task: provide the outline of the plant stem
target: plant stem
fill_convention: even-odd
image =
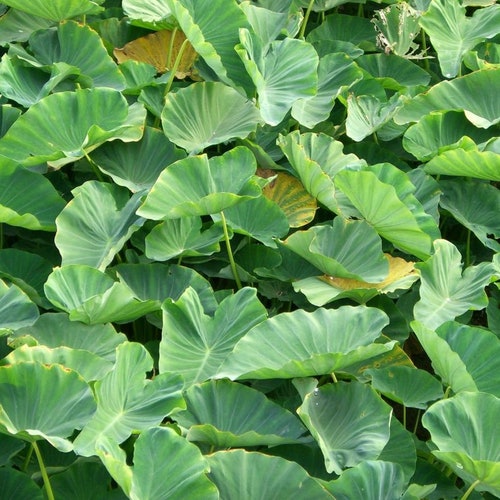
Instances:
[[[480,480],[478,479],[473,483],[471,485],[466,492],[461,498],[461,500],[466,500],[470,495],[475,488],[480,482]]]
[[[306,11],[299,33],[299,38],[303,39],[304,37],[306,28],[314,2],[314,0],[310,0],[309,4]]]
[[[171,73],[167,82],[166,87],[164,91],[164,99],[170,90],[182,57],[184,51],[189,41],[187,38],[182,44],[177,55],[175,62],[173,66],[170,71],[171,71]]]
[[[421,32],[422,42],[422,51],[424,54],[424,58],[423,60],[424,64],[424,68],[429,74],[430,72],[430,65],[429,60],[427,57],[427,45],[426,34],[424,30],[422,28]]]
[[[336,383],[338,382],[338,379],[336,377],[334,372],[332,372],[331,375],[333,382]]]
[[[33,441],[32,444],[33,449],[35,452],[39,464],[40,470],[43,480],[46,491],[47,499],[50,500],[55,500],[52,488],[50,482],[43,460],[42,456],[36,441]]]
[[[4,241],[3,224],[4,223],[0,223],[0,249],[3,249]]]
[[[33,453],[33,449],[34,449],[32,444],[30,444],[30,447],[27,453],[21,469],[24,472],[26,472]]]
[[[413,434],[416,434],[418,428],[419,420],[420,422],[421,411],[422,410],[418,409],[414,427],[413,432]]]
[[[84,151],[84,155],[87,160],[89,163],[95,175],[100,182],[105,182],[105,180],[96,163],[91,159],[86,151]]]
[[[376,133],[377,132],[373,132],[372,136],[375,143],[375,144],[379,145],[379,141],[377,136]]]
[[[169,69],[172,65],[172,60],[173,48],[176,36],[178,32],[178,28],[176,26],[172,31],[172,32],[169,45],[167,62],[167,66]]]
[[[469,267],[471,263],[471,251],[470,247],[471,243],[471,230],[467,228],[466,247],[465,266],[465,268]]]
[[[225,241],[231,268],[238,289],[242,288],[240,277],[239,277],[231,247],[230,242],[226,219],[222,210],[220,213],[222,222]]]
[[[403,425],[406,430],[407,422],[407,414],[406,407],[407,406],[403,405]]]

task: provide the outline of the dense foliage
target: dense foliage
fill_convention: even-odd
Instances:
[[[341,0],[4,0],[0,7],[0,312],[0,499],[286,499],[436,499],[500,497],[500,243],[500,138],[500,7],[492,0],[345,1]]]

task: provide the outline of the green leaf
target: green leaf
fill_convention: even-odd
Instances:
[[[56,30],[38,30],[29,38],[29,45],[35,57],[40,64],[49,66],[55,63],[63,63],[77,68],[82,72],[76,82],[81,81],[85,87],[107,87],[122,91],[125,86],[125,81],[116,64],[108,54],[102,40],[96,32],[86,25],[82,25],[76,22],[70,21],[59,24]]]
[[[289,225],[287,217],[278,205],[264,196],[243,201],[224,210],[224,214],[228,225],[233,232],[249,236],[269,247],[275,248],[276,244],[274,240],[287,234],[289,230]],[[222,219],[218,213],[211,216],[216,222]]]
[[[56,268],[48,278],[44,287],[47,299],[58,308],[69,313],[70,320],[79,321],[89,324],[107,323],[113,321],[119,321],[124,322],[131,321],[158,309],[158,304],[154,300],[139,301],[127,286],[119,282],[115,282],[112,278],[100,271],[89,266],[79,265],[71,265]]]
[[[430,359],[434,370],[442,380],[444,384],[451,387],[455,393],[462,391],[467,391],[476,392],[478,389],[472,377],[464,363],[459,356],[446,341],[434,331],[428,328],[418,321],[412,321],[411,326],[424,350]]]
[[[156,30],[165,29],[170,29],[175,23],[170,10],[167,4],[167,0],[151,0],[146,4],[141,0],[123,0],[122,5],[124,12],[130,19],[133,24]]]
[[[103,325],[86,325],[82,323],[70,321],[66,313],[46,313],[41,315],[32,326],[18,329],[12,335],[14,345],[25,341],[29,343],[33,341],[35,345],[42,345],[50,348],[65,347],[77,350],[87,351],[111,362],[115,361],[117,347],[127,339],[123,333],[117,333],[111,324]]]
[[[131,235],[142,226],[145,221],[134,213],[141,203],[141,193],[136,194],[129,198],[127,190],[116,185],[95,181],[88,181],[72,190],[74,198],[62,211],[56,219],[57,231],[55,238],[55,243],[62,257],[62,265],[79,264],[87,265],[103,270],[109,265]]]
[[[407,129],[404,135],[402,142],[404,149],[421,161],[427,161],[431,159],[447,147],[451,148],[458,143],[465,137],[472,138],[477,144],[488,140],[491,136],[490,131],[479,129],[471,124],[465,117],[463,113],[455,111],[443,111],[441,112],[432,112]]]
[[[382,241],[374,229],[363,220],[347,220],[340,217],[335,217],[332,223],[313,227],[305,231],[298,231],[292,234],[284,243],[288,248],[297,253],[324,273],[332,276],[356,279],[371,282],[381,282],[389,273],[389,264],[382,251]]]
[[[176,162],[164,170],[149,193],[144,202],[137,212],[141,216],[154,220],[167,219],[175,219],[180,217],[211,214],[219,212],[246,199],[258,197],[261,192],[260,188],[253,179],[256,168],[255,159],[251,152],[245,147],[237,147],[219,156],[208,159],[207,155],[193,156]]]
[[[6,469],[2,467],[8,465],[11,461],[12,458],[25,448],[26,444],[27,443],[13,436],[6,434],[0,433],[0,466],[2,466],[0,469],[0,474]],[[3,485],[2,480],[0,480],[0,485]]]
[[[66,204],[51,183],[40,174],[27,170],[4,158],[0,160],[0,221],[12,225],[34,230],[55,231],[55,218]]]
[[[310,42],[326,40],[336,40],[349,42],[355,45],[358,45],[364,42],[369,42],[374,48],[375,44],[375,31],[369,19],[358,16],[353,16],[342,14],[332,14],[327,16],[324,22],[314,29],[308,34],[307,39]]]
[[[314,96],[317,92],[318,82],[317,68],[319,61],[318,55],[311,44],[302,40],[290,38],[271,42],[266,52],[261,45],[260,40],[249,31],[244,29],[240,29],[240,44],[235,49],[241,58],[257,90],[259,107],[262,117],[267,124],[276,125],[281,122],[296,101]]]
[[[61,21],[78,16],[90,14],[96,14],[104,10],[96,2],[89,0],[32,0],[28,5],[22,0],[6,0],[2,3],[11,7],[28,13],[32,15],[55,21]]]
[[[254,131],[261,120],[259,111],[252,102],[244,97],[235,90],[219,82],[202,82],[193,84],[174,93],[169,93],[166,98],[164,107],[161,114],[163,130],[170,141],[183,148],[192,154],[201,152],[208,146],[219,144],[237,138],[244,138]]]
[[[414,318],[429,328],[433,329],[469,310],[480,310],[487,306],[488,302],[484,288],[488,283],[493,274],[492,264],[484,261],[476,266],[470,266],[462,273],[461,255],[454,245],[446,240],[435,240],[434,245],[434,255],[425,262],[416,264],[421,276],[420,299],[414,306]]]
[[[396,55],[380,54],[366,54],[356,59],[356,64],[361,68],[368,72],[381,83],[386,88],[397,90],[402,90],[406,87],[411,87],[421,85],[428,85],[431,76],[423,69],[419,66],[405,58]],[[408,5],[402,3],[394,5]]]
[[[328,54],[319,60],[318,73],[318,82],[317,91],[314,96],[307,98],[302,98],[294,102],[292,106],[292,116],[300,123],[306,127],[311,129],[320,122],[327,120],[334,105],[335,100],[343,89],[348,88],[362,78],[362,73],[353,61],[346,54],[340,53]]]
[[[117,347],[115,367],[101,380],[96,382],[94,386],[97,403],[97,412],[85,426],[74,442],[75,450],[79,455],[88,456],[94,455],[102,437],[109,439],[117,443],[121,443],[135,430],[143,430],[159,424],[165,416],[185,407],[184,401],[181,395],[182,385],[182,379],[178,374],[166,373],[157,376],[152,380],[145,379],[145,373],[151,371],[153,367],[153,360],[146,350],[141,344],[126,342]]]
[[[370,95],[361,95],[357,96],[353,94],[349,95],[347,102],[348,113],[346,123],[346,133],[349,137],[358,142],[377,131],[385,125],[389,123],[401,106],[401,99],[400,95],[396,93],[393,97],[386,101],[380,101],[377,97]]]
[[[59,365],[44,365],[37,363],[20,363],[0,367],[0,430],[5,433],[13,434],[29,442],[45,439],[61,451],[67,452],[73,449],[72,443],[67,439],[75,429],[81,429],[89,420],[97,409],[90,387],[78,374]]]
[[[444,190],[440,202],[441,207],[448,211],[463,225],[473,232],[480,241],[487,247],[497,252],[500,252],[500,244],[497,242],[500,237],[500,221],[498,215],[500,212],[500,193],[498,189],[491,185],[481,182],[466,182],[462,181],[440,181],[440,187]],[[493,239],[487,236],[493,234]]]
[[[52,271],[52,264],[39,255],[12,248],[7,248],[0,251],[0,277],[5,278],[22,290],[35,304],[44,306],[48,305],[43,293],[43,286],[48,276]]]
[[[415,55],[415,51],[420,47],[414,42],[415,37],[419,34],[420,30],[419,24],[420,12],[408,3],[404,2],[400,2],[389,6],[381,10],[375,11],[372,21],[377,32],[377,43],[378,47],[384,50],[385,54],[393,53],[399,56],[408,57],[421,58],[422,54]]]
[[[249,452],[241,450],[220,451],[208,456],[210,468],[209,478],[217,485],[222,498],[237,498],[243,500],[249,500],[259,498],[264,499],[293,498],[299,491],[301,496],[310,500],[316,500],[331,499],[331,497],[316,480],[310,477],[304,469],[295,462],[291,462],[280,457],[275,457],[255,452]]]
[[[493,395],[482,393],[469,393],[465,392],[434,404],[423,417],[422,422],[431,434],[432,441],[437,445],[438,450],[432,452],[438,459],[444,462],[460,477],[468,483],[479,482],[474,488],[478,491],[487,491],[496,496],[500,495],[500,445],[498,433],[492,431],[498,424],[498,416],[500,412],[500,400]]]
[[[485,329],[453,322],[447,322],[438,328],[436,332],[442,339],[446,341],[452,350],[458,354],[467,371],[473,379],[476,386],[479,391],[492,394],[500,398],[500,340],[491,332]]]
[[[169,260],[178,257],[190,257],[204,255],[211,255],[220,250],[220,246],[219,242],[224,238],[223,229],[221,224],[214,224],[202,231],[202,219],[198,216],[184,217],[177,219],[169,219],[154,227],[152,231],[147,235],[145,240],[146,246],[146,255],[150,258],[159,261]]]
[[[77,459],[71,466],[62,472],[54,475],[50,477],[50,481],[55,498],[64,498],[67,500],[77,500],[85,498],[98,498],[102,500],[111,500],[117,498],[121,500],[122,497],[117,495],[117,491],[112,489],[112,479],[103,465],[97,462],[93,462],[82,459]]]
[[[415,204],[409,204],[408,193],[405,197],[397,195],[403,192],[405,175],[395,175],[394,179],[398,184],[392,185],[378,178],[374,172],[368,170],[364,171],[357,171],[344,170],[335,175],[335,185],[345,194],[367,222],[375,228],[379,235],[390,241],[397,247],[420,258],[425,258],[430,255],[432,242],[431,237],[425,232],[419,223],[417,210],[418,202],[412,197]],[[420,208],[421,213],[424,211]]]
[[[333,495],[336,500],[349,500],[355,498],[371,498],[381,500],[392,500],[396,498],[401,498],[407,483],[403,474],[403,470],[399,464],[384,461],[366,460],[352,468],[343,472],[340,478],[330,482],[325,485],[329,492]]]
[[[389,348],[384,344],[372,344],[380,335],[382,329],[387,323],[387,317],[382,311],[374,308],[345,306],[338,309],[318,309],[313,312],[299,310],[289,313],[281,313],[253,327],[238,343],[224,361],[217,375],[220,378],[243,379],[292,378],[327,374],[342,368],[357,360],[366,359]]]
[[[339,212],[338,204],[335,195],[335,189],[332,178],[340,171],[347,168],[357,169],[367,163],[353,154],[342,154],[343,144],[324,134],[306,133],[301,135],[299,131],[294,131],[285,136],[279,135],[278,144],[287,157],[294,171],[307,191],[321,203],[335,213]]]
[[[422,117],[434,111],[441,110],[463,110],[467,119],[477,127],[486,128],[500,122],[500,101],[494,98],[495,94],[494,89],[500,85],[500,69],[488,69],[477,71],[450,81],[444,81],[437,84],[427,91],[406,102],[393,119],[399,124],[404,124],[412,121],[417,122]]]
[[[26,166],[31,166],[47,161],[56,168],[81,158],[88,152],[106,141],[118,138],[124,141],[137,140],[142,136],[145,110],[141,105],[135,104],[129,107],[124,97],[118,91],[104,88],[97,88],[55,93],[48,96],[32,106],[16,121],[0,141],[0,154],[12,159]],[[72,127],[64,126],[68,123],[73,123]]]
[[[167,4],[182,30],[197,52],[216,74],[221,81],[233,87],[241,89],[249,95],[253,94],[253,85],[242,63],[234,49],[235,45],[239,43],[239,30],[250,28],[249,22],[235,0],[166,0]]]
[[[37,307],[19,287],[14,284],[9,284],[0,279],[0,331],[3,329],[16,329],[31,325],[38,319],[39,312]]]
[[[385,257],[389,264],[389,271],[387,276],[383,281],[376,283],[370,283],[350,278],[340,278],[333,276],[326,275],[322,276],[312,276],[301,279],[293,283],[294,290],[302,292],[308,298],[309,302],[320,307],[330,302],[344,298],[349,298],[361,304],[365,304],[371,299],[381,293],[386,294],[394,292],[399,289],[407,289],[418,279],[418,275],[414,272],[414,263],[406,261],[398,257],[394,258],[386,253]]]
[[[0,468],[0,497],[5,499],[28,498],[31,500],[43,500],[44,497],[42,491],[34,481],[27,475],[23,472],[12,468]]]
[[[423,370],[412,368],[405,366],[394,366],[378,369],[369,369],[364,372],[372,378],[372,387],[383,394],[388,398],[401,404],[407,407],[419,408],[424,410],[428,407],[428,403],[443,398],[443,392],[441,383],[429,373]]]
[[[31,347],[23,345],[12,352],[0,361],[0,364],[4,365],[28,362],[35,362],[46,365],[59,364],[76,372],[88,383],[92,381],[101,379],[111,370],[113,366],[112,362],[106,360],[86,350],[78,350],[65,347],[61,347],[49,348],[45,346],[37,346]]]
[[[463,176],[495,181],[500,181],[500,158],[498,153],[492,151],[464,150],[462,148],[445,151],[432,159],[426,164],[425,171],[432,174],[456,176]]]
[[[205,311],[212,312],[217,308],[217,302],[209,282],[194,270],[187,267],[176,265],[164,265],[156,263],[148,264],[121,264],[113,268],[120,280],[137,298],[146,302],[154,301],[159,311],[164,301],[169,298],[175,301],[179,299],[186,289],[190,287],[195,290]]]
[[[367,460],[374,460],[379,456],[389,439],[392,410],[378,395],[370,386],[356,382],[338,382],[334,384],[328,384],[315,389],[306,395],[301,406],[297,411],[299,415],[318,443],[324,455],[327,472],[334,472],[339,475],[348,467],[353,467]]]
[[[178,413],[174,417],[177,423],[187,431],[187,439],[191,441],[207,443],[220,449],[248,446],[288,444],[299,442],[306,429],[297,417],[277,404],[266,398],[264,394],[256,390],[238,383],[223,380],[213,381],[192,385],[185,393],[187,409]],[[232,407],[231,413],[225,410]]]
[[[445,0],[434,0],[420,19],[420,24],[429,36],[432,44],[437,53],[441,70],[446,79],[455,77],[459,72],[462,59],[465,53],[486,39],[491,38],[498,34],[498,28],[500,21],[500,6],[496,5],[476,10],[471,18],[466,17],[466,8],[458,2],[449,2]]]
[[[188,386],[194,383],[204,381],[213,377],[235,345],[252,327],[262,322],[266,317],[266,310],[257,298],[255,289],[245,288],[223,300],[211,317],[204,312],[200,298],[193,288],[188,288],[177,301],[168,299],[163,305],[163,326],[159,365],[160,372],[166,371],[180,373]]]
[[[185,152],[178,148],[166,138],[162,131],[146,126],[143,136],[140,141],[124,143],[120,141],[107,142],[90,154],[91,159],[96,163],[103,172],[111,177],[116,184],[126,187],[133,192],[143,191],[152,187],[160,174],[167,166],[176,161],[186,157]]]
[[[0,17],[0,43],[13,42],[23,42],[27,41],[32,33],[40,29],[45,29],[54,25],[54,22],[41,17],[35,16],[27,13],[20,10],[11,8]]]
[[[131,500],[181,500],[188,498],[195,500],[215,500],[219,498],[217,490],[213,484],[209,481],[206,474],[209,469],[207,462],[197,447],[171,429],[162,427],[152,427],[142,432],[135,443],[134,448],[134,467],[127,465],[125,453],[112,441],[104,436],[98,444],[97,453],[110,473]]]

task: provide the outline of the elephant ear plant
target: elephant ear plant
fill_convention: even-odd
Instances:
[[[493,1],[455,0],[370,1],[320,0],[2,0],[0,18],[0,499],[254,499],[258,498],[430,500],[500,498],[500,244],[500,99],[500,6]]]

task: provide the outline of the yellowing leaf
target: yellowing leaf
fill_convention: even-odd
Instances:
[[[300,227],[305,225],[313,220],[317,206],[316,199],[311,196],[305,189],[300,181],[293,176],[284,172],[278,172],[268,169],[257,169],[257,175],[264,178],[275,177],[272,181],[263,188],[263,194],[269,199],[275,202],[285,214],[288,220],[290,227]]]
[[[345,290],[366,289],[370,289],[374,288],[381,291],[388,292],[398,288],[399,281],[406,281],[407,277],[417,278],[417,274],[414,269],[414,262],[408,261],[398,257],[392,257],[391,255],[385,254],[389,264],[389,273],[386,279],[378,283],[369,283],[347,278],[341,278],[325,275],[320,278],[335,288]]]
[[[192,68],[197,55],[193,47],[182,32],[177,30],[172,31],[168,30],[163,30],[136,39],[128,43],[122,48],[115,48],[113,53],[119,63],[129,60],[133,60],[150,64],[154,66],[160,74],[172,69],[181,51],[181,47],[185,43],[177,69],[175,76],[180,79],[191,76]]]

